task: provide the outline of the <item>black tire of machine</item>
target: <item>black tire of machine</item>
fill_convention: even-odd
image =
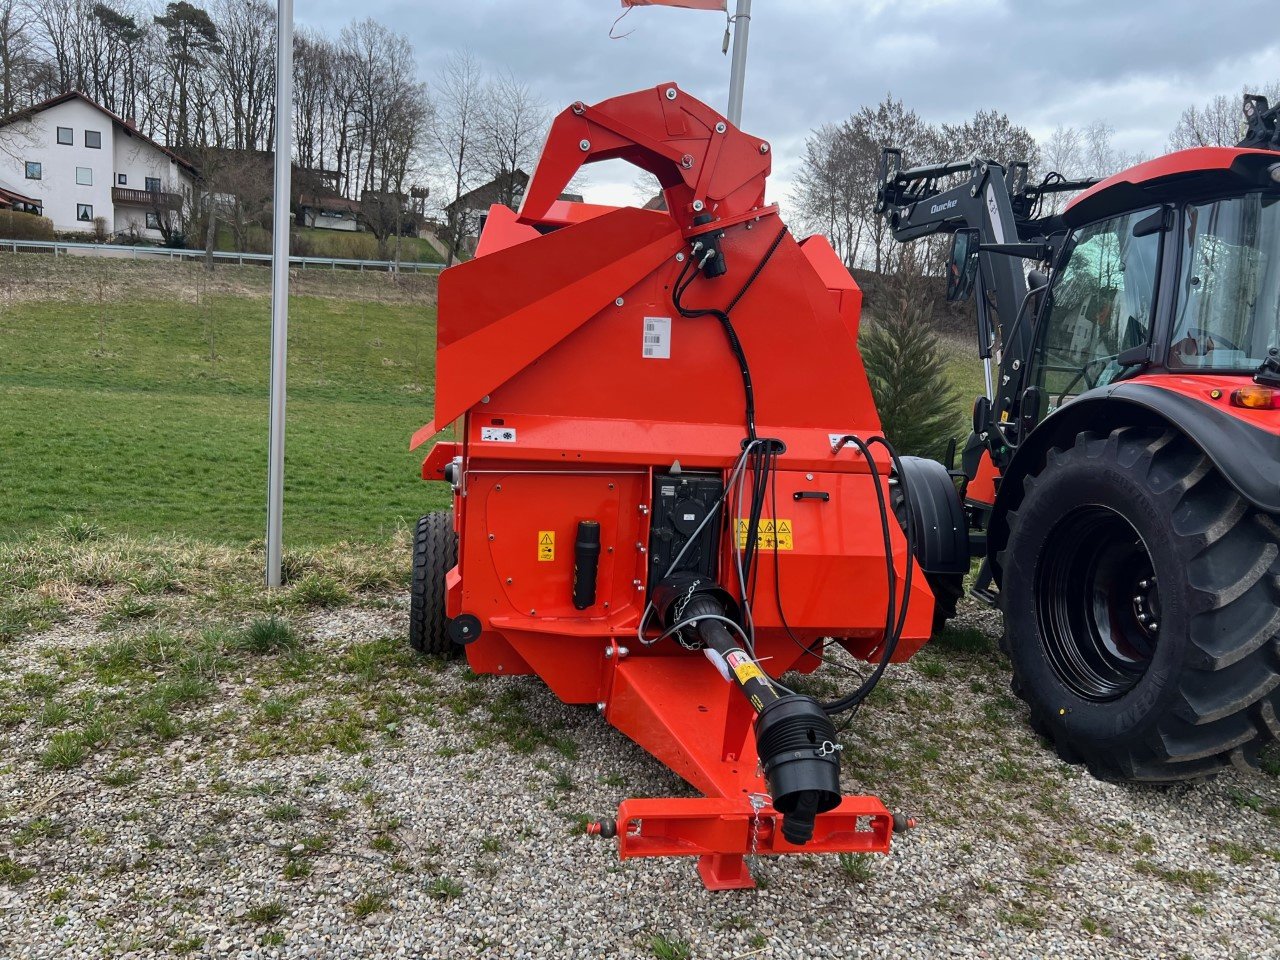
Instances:
[[[453,528],[452,511],[434,511],[422,517],[417,524],[414,535],[410,606],[409,641],[413,649],[423,654],[442,657],[457,657],[462,648],[451,640],[447,632],[448,619],[445,612],[446,574],[457,563],[458,551],[457,536]]]
[[[1229,766],[1252,767],[1262,746],[1280,736],[1280,546],[1280,528],[1275,517],[1255,509],[1237,493],[1199,449],[1176,430],[1129,426],[1106,433],[1081,432],[1068,448],[1050,450],[1041,469],[1024,480],[1024,498],[1008,518],[1009,540],[998,558],[1003,574],[1000,594],[1004,617],[1002,648],[1013,664],[1012,690],[1029,705],[1031,723],[1065,761],[1084,764],[1098,779],[1170,783],[1209,777]]]

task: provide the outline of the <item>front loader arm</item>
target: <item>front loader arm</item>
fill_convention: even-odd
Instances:
[[[1014,323],[1027,297],[1027,285],[1021,258],[982,249],[986,246],[1016,243],[1022,238],[1013,203],[1010,180],[1023,174],[1016,166],[1007,176],[1002,165],[982,161],[954,162],[902,169],[902,152],[888,148],[882,153],[877,211],[885,217],[896,241],[905,243],[934,234],[973,230],[979,239],[979,270],[976,288],[979,357],[989,362],[996,347],[995,360],[1001,368],[992,389],[989,423],[977,426],[997,465],[1007,459],[999,425],[993,421],[1014,420],[1026,365],[1020,362],[1018,371],[1005,371],[1004,358],[1025,358],[1031,349],[1033,329],[1030,320]],[[944,190],[942,183],[968,172],[967,179]]]

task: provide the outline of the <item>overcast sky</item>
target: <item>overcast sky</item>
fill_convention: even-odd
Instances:
[[[754,0],[742,128],[775,145],[771,200],[785,200],[788,178],[811,128],[837,120],[891,92],[931,122],[960,122],[979,108],[996,108],[1043,138],[1059,124],[1082,127],[1101,117],[1117,128],[1116,146],[1126,151],[1160,152],[1183,107],[1219,93],[1237,93],[1244,83],[1280,79],[1280,4],[1247,0],[1019,0],[898,0]],[[296,0],[296,22],[335,31],[355,16],[370,16],[408,34],[417,51],[422,78],[430,82],[440,60],[452,49],[467,47],[491,70],[511,69],[558,111],[578,98],[588,103],[668,80],[722,110],[727,97],[728,59],[720,54],[725,18],[719,13],[655,7],[633,9],[616,29],[625,39],[609,39],[610,28],[622,9],[617,0],[334,0]],[[587,200],[631,203],[634,176],[604,164],[591,178]]]

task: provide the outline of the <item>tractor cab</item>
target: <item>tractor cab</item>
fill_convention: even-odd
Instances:
[[[1232,148],[1198,148],[1177,153],[1137,166],[1100,183],[1075,199],[1066,209],[1051,281],[1039,302],[1026,375],[1018,407],[1023,432],[1082,393],[1140,375],[1214,375],[1280,386],[1274,349],[1280,344],[1280,152]]]

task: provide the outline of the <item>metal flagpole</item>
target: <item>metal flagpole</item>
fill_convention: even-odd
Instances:
[[[734,18],[734,27],[728,111],[728,119],[737,127],[741,126],[742,105],[750,20],[751,0],[737,0],[736,12]]]
[[[283,493],[284,471],[289,262],[291,171],[291,144],[293,32],[293,0],[277,0],[276,115],[274,168],[270,399],[266,550],[266,585],[273,588],[281,585]]]

